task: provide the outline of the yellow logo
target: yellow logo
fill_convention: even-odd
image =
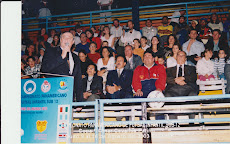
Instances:
[[[47,120],[41,121],[38,120],[36,123],[37,126],[37,130],[42,133],[42,132],[46,130],[47,124],[49,122],[45,121]]]
[[[139,76],[141,80],[142,79],[144,78],[144,75],[141,75]]]

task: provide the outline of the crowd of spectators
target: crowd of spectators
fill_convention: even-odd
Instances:
[[[225,32],[229,32],[229,21],[223,24],[215,13],[211,15],[210,20],[203,18],[191,21],[190,25],[187,24],[184,10],[179,10],[173,14],[178,17],[170,20],[166,15],[162,19],[162,25],[158,27],[153,27],[150,19],[146,20],[146,26],[142,28],[141,32],[134,29],[134,24],[130,19],[127,24],[128,30],[121,27],[118,19],[113,19],[113,26],[109,27],[102,24],[98,30],[94,27],[85,30],[78,22],[74,28],[68,30],[73,35],[74,43],[71,49],[72,52],[79,57],[80,63],[83,87],[83,101],[91,101],[100,98],[108,98],[113,99],[118,98],[147,97],[150,92],[156,90],[163,92],[167,96],[198,95],[198,89],[196,83],[197,78],[204,81],[219,79],[223,78],[228,80],[229,76],[225,76],[225,65],[230,64],[229,55],[230,50],[226,38]],[[22,78],[32,78],[45,77],[40,74],[43,63],[43,58],[46,53],[47,49],[55,49],[60,46],[60,35],[68,29],[51,29],[48,35],[45,28],[41,28],[40,32],[36,39],[32,41],[27,38],[22,34],[22,48],[21,71]]]

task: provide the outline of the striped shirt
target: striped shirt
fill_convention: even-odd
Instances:
[[[41,75],[37,73],[40,72],[41,66],[40,64],[35,64],[35,65],[32,69],[29,65],[26,69],[25,67],[25,73],[26,75],[30,75],[34,78],[37,78]]]
[[[225,64],[230,62],[228,59],[226,63],[225,60],[225,58],[220,58],[219,60],[217,59],[214,60],[214,74],[216,77],[218,73],[218,75],[224,74],[224,70]]]

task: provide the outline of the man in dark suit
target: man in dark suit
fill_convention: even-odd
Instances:
[[[116,70],[110,71],[109,72],[107,76],[106,88],[107,94],[107,98],[113,99],[128,98],[132,98],[133,96],[131,84],[132,84],[132,78],[133,74],[131,70],[128,70],[124,69],[125,66],[127,62],[124,56],[118,55],[116,61]]]
[[[221,37],[221,31],[218,29],[216,29],[212,31],[212,37],[209,38],[208,41],[205,46],[206,49],[209,49],[213,51],[213,58],[219,57],[218,56],[218,51],[220,50],[224,50],[228,55],[229,53],[228,43],[222,38],[224,37]]]
[[[74,83],[73,100],[74,102],[79,101],[83,101],[82,82],[81,74],[80,61],[78,57],[78,56],[71,52],[71,46],[72,46],[74,42],[73,35],[69,32],[64,32],[60,37],[60,47],[51,48],[47,48],[46,50],[43,58],[41,71],[45,73],[49,73],[62,75],[73,76],[74,78]],[[46,76],[49,77],[51,76]]]
[[[181,52],[178,52],[176,60],[177,60],[177,66],[169,68],[166,69],[167,79],[166,78],[167,86],[165,90],[165,97],[169,97],[186,96],[193,96],[198,95],[199,90],[197,85],[196,83],[197,77],[196,72],[196,68],[193,66],[191,66],[185,65],[186,59],[186,53],[183,51],[179,51]],[[176,119],[178,115],[179,114],[172,114],[168,116],[171,119]],[[195,114],[189,114],[189,118],[192,119],[196,118],[195,117]]]
[[[185,65],[186,59],[186,54],[184,51],[180,51],[177,55],[177,66],[169,68],[166,69],[167,77],[166,81],[167,85],[166,89],[165,90],[165,95],[166,97],[185,96],[193,96],[198,94],[198,87],[196,84],[197,77],[196,72],[196,68],[193,66],[191,66]]]
[[[90,64],[87,68],[87,75],[84,79],[83,77],[83,96],[85,101],[95,101],[97,99],[103,98],[104,94],[103,96],[103,81],[102,77],[98,76],[97,75],[97,66],[94,64]]]
[[[131,70],[134,71],[136,67],[143,64],[141,57],[137,55],[133,54],[133,47],[131,45],[127,45],[125,48],[125,55],[127,62],[126,66],[125,64],[125,69]]]

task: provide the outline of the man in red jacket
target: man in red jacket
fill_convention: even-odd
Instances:
[[[135,91],[136,92],[134,97],[137,97],[146,98],[151,91],[157,90],[162,92],[165,88],[166,82],[166,71],[162,65],[156,65],[154,62],[153,52],[146,51],[144,54],[143,64],[137,67],[134,71],[132,85]]]

